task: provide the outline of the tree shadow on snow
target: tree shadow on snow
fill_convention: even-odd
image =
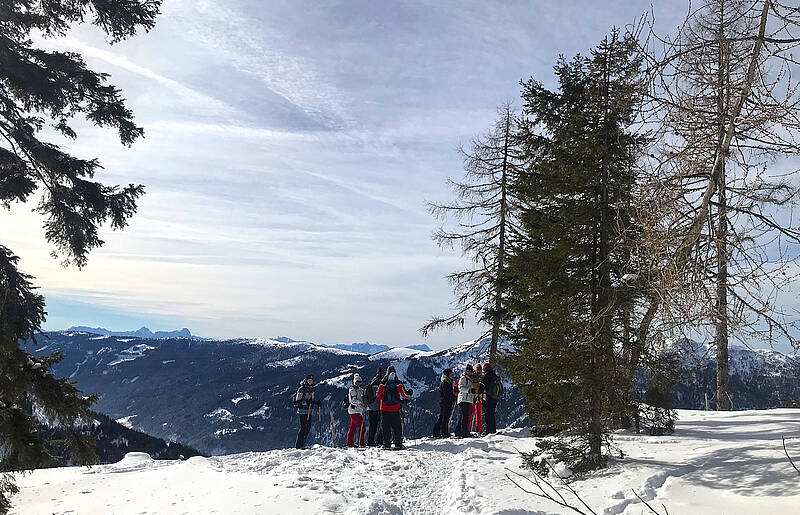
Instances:
[[[625,468],[638,464],[656,468],[665,475],[664,482],[671,478],[678,478],[684,482],[749,497],[773,497],[797,495],[797,480],[795,472],[784,455],[780,440],[773,445],[753,445],[713,450],[708,454],[696,457],[689,463],[678,464],[663,461],[631,458],[625,460]]]

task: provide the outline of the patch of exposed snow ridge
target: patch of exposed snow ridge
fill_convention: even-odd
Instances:
[[[205,419],[206,418],[216,419],[224,421],[233,421],[234,417],[232,413],[228,410],[220,407],[216,409],[211,412],[204,415]]]
[[[110,366],[114,366],[129,361],[135,360],[144,356],[147,351],[156,349],[154,347],[144,344],[137,344],[120,352],[116,359],[108,364]]]
[[[129,416],[117,419],[116,422],[130,429],[133,429],[133,425],[130,420],[138,416],[136,415],[131,415]]]

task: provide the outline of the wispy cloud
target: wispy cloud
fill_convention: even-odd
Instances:
[[[201,106],[205,110],[211,110],[212,114],[222,119],[241,116],[241,113],[234,109],[229,105],[217,99],[204,94],[181,83],[158,73],[146,67],[132,61],[123,55],[86,44],[74,36],[68,35],[56,40],[45,40],[51,47],[65,50],[76,51],[86,58],[100,60],[113,66],[135,74],[155,82],[160,86],[177,94],[189,105]]]
[[[193,0],[189,2],[174,2],[169,6],[168,15],[174,8],[182,14],[173,17],[174,23],[187,32],[192,39],[234,66],[240,73],[257,76],[264,86],[328,128],[342,128],[350,122],[345,105],[345,96],[319,73],[315,61],[291,54],[298,41],[288,40],[283,33],[271,32],[271,28],[280,27],[280,19],[267,24],[235,8],[243,5],[238,2],[214,2],[207,0]]]

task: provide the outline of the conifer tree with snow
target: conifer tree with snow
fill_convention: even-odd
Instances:
[[[519,205],[513,191],[521,166],[521,155],[517,142],[517,124],[515,112],[509,103],[498,108],[499,116],[492,130],[484,136],[475,138],[468,149],[460,148],[466,174],[463,181],[449,181],[457,197],[455,202],[447,204],[429,203],[430,212],[444,221],[450,218],[458,222],[458,229],[450,230],[443,226],[434,233],[434,238],[441,247],[452,248],[456,243],[461,246],[462,254],[470,258],[473,266],[467,270],[452,273],[448,277],[456,295],[457,312],[448,316],[435,317],[420,330],[424,336],[436,328],[463,326],[465,314],[473,312],[490,327],[490,362],[495,359],[503,323],[506,317],[507,260],[519,232],[517,217]]]
[[[507,361],[513,379],[527,399],[529,415],[540,430],[546,427],[561,436],[540,445],[540,452],[566,464],[577,473],[605,465],[604,449],[613,420],[624,410],[627,386],[620,378],[621,350],[629,344],[631,319],[638,292],[626,282],[626,276],[633,268],[634,250],[639,231],[634,219],[633,198],[637,162],[646,140],[631,129],[642,97],[641,57],[635,40],[614,30],[586,57],[580,55],[571,60],[561,58],[555,66],[559,89],[551,91],[533,78],[523,83],[522,141],[528,166],[517,185],[517,194],[526,204],[521,216],[525,234],[510,260],[510,307],[512,314],[509,333],[515,349]],[[528,464],[543,464],[537,457],[531,456]]]
[[[75,24],[91,22],[105,33],[112,44],[134,35],[139,30],[150,31],[160,10],[161,0],[130,0],[115,2],[96,0],[5,0],[0,6],[0,201],[5,208],[35,200],[36,210],[45,217],[45,236],[65,265],[85,266],[89,251],[102,245],[98,230],[107,221],[115,229],[122,229],[136,209],[136,200],[144,193],[142,185],[109,186],[93,180],[101,167],[97,160],[76,158],[55,143],[42,140],[43,135],[76,139],[76,133],[70,124],[75,117],[83,117],[93,125],[114,128],[125,146],[144,135],[120,95],[120,90],[107,82],[107,75],[89,70],[79,54],[42,50],[33,43],[33,36],[51,38],[62,36]],[[10,509],[10,495],[17,491],[9,472],[34,468],[53,462],[41,430],[42,425],[58,426],[65,436],[63,446],[72,464],[91,464],[96,458],[92,441],[80,432],[90,406],[96,399],[95,395],[83,396],[68,379],[54,377],[50,368],[62,357],[58,354],[36,358],[21,349],[18,342],[35,338],[45,318],[45,302],[32,283],[32,278],[21,271],[18,257],[8,248],[0,243],[0,514]]]

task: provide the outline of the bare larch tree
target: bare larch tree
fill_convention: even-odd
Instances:
[[[799,193],[784,158],[798,153],[797,136],[799,95],[792,75],[796,64],[790,51],[800,42],[800,15],[796,9],[771,0],[706,0],[691,12],[673,39],[650,39],[653,109],[662,120],[654,164],[642,210],[650,216],[650,238],[645,238],[646,270],[640,275],[650,286],[643,318],[629,362],[629,375],[636,367],[655,329],[713,335],[717,360],[717,409],[731,409],[728,388],[728,344],[731,334],[746,343],[755,336],[773,343],[781,339],[798,345],[796,320],[786,314],[779,297],[793,280],[791,269],[797,255],[792,246],[800,242],[800,232],[792,223],[792,209]]]
[[[432,236],[441,248],[452,248],[456,243],[461,246],[462,254],[470,259],[473,266],[469,269],[447,275],[456,295],[456,313],[446,316],[433,318],[420,330],[425,337],[433,330],[443,327],[451,328],[464,325],[464,316],[472,311],[491,328],[485,334],[491,334],[490,361],[495,360],[504,316],[505,272],[510,249],[519,231],[516,218],[519,208],[512,186],[518,176],[521,164],[519,148],[515,141],[517,128],[514,109],[508,103],[498,108],[499,116],[492,130],[486,135],[474,138],[468,148],[459,148],[464,164],[465,176],[462,181],[448,180],[456,196],[456,201],[448,204],[429,203],[429,211],[444,222],[451,218],[458,223],[457,229],[450,230],[443,225]]]

